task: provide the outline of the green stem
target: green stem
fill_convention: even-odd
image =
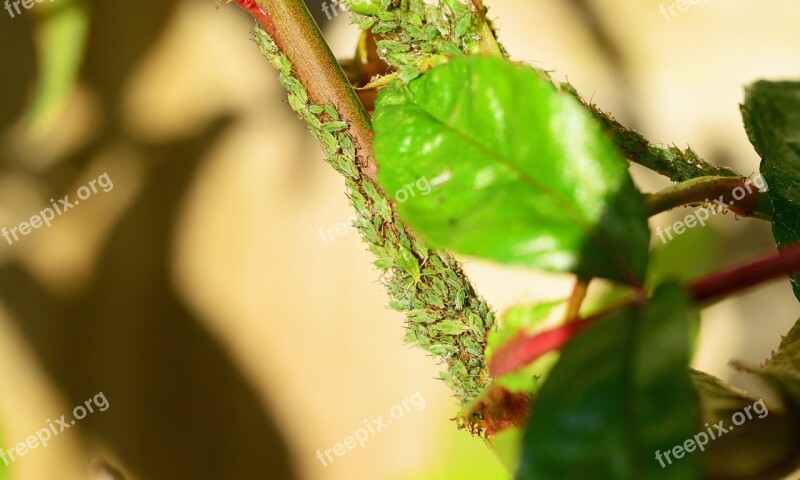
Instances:
[[[482,54],[495,57],[506,57],[498,41],[490,23],[487,17],[487,9],[483,4],[483,0],[472,0],[473,5],[478,12],[478,21],[480,22],[479,33],[480,37],[479,50]]]
[[[682,182],[698,177],[708,176],[725,177],[742,177],[739,173],[729,168],[715,165],[703,160],[690,148],[683,150],[676,147],[665,147],[651,143],[641,134],[621,124],[610,114],[601,110],[597,106],[587,102],[581,97],[573,86],[567,83],[560,84],[562,90],[575,96],[600,122],[607,133],[629,161],[636,163],[667,177],[676,182]]]
[[[730,210],[741,216],[749,216],[769,221],[772,217],[772,212],[768,197],[765,193],[759,191],[752,181],[744,177],[720,176],[701,176],[678,183],[656,193],[648,195],[647,200],[650,216],[684,205],[702,203],[708,203],[721,199]]]

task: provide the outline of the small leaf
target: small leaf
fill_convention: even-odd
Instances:
[[[590,115],[570,96],[559,91],[530,68],[499,59],[478,56],[451,59],[449,63],[429,70],[425,75],[405,86],[396,81],[379,93],[374,119],[376,156],[379,164],[379,178],[385,191],[397,191],[427,177],[432,189],[427,195],[415,195],[397,205],[398,214],[436,246],[507,263],[635,283],[643,281],[647,261],[649,234],[642,195],[635,189],[623,159]]]
[[[690,453],[663,469],[654,452],[669,450],[691,438],[700,428],[696,396],[688,372],[688,319],[696,314],[686,293],[676,285],[667,284],[657,289],[648,306],[626,310],[594,323],[565,347],[557,364],[538,393],[526,433],[518,479],[523,480],[590,479],[594,480],[645,479],[693,480],[699,478],[699,453]]]

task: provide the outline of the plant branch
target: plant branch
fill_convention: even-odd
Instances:
[[[800,242],[784,249],[778,253],[707,275],[691,283],[688,289],[695,302],[705,304],[722,298],[771,280],[800,271]]]
[[[777,253],[705,276],[690,283],[686,288],[694,302],[706,306],[713,302],[765,282],[800,271],[800,242]],[[492,356],[489,367],[490,372],[494,378],[519,370],[546,353],[563,348],[569,341],[595,322],[625,309],[643,305],[641,299],[631,298],[591,316],[533,335],[522,332],[512,339]]]
[[[452,389],[463,405],[471,403],[489,384],[490,378],[484,355],[487,334],[494,326],[494,312],[477,294],[455,259],[447,251],[430,249],[422,239],[416,237],[396,214],[392,202],[381,190],[376,181],[376,165],[373,152],[371,122],[305,6],[301,0],[233,0],[256,19],[255,38],[261,53],[278,69],[280,82],[288,92],[288,104],[306,123],[309,130],[321,144],[329,164],[344,176],[349,199],[358,214],[354,223],[376,259],[375,264],[381,271],[381,280],[391,295],[390,307],[407,315],[405,342],[414,343],[447,365],[448,371],[440,373],[440,378]],[[459,422],[474,431],[480,431],[473,418],[458,417]]]
[[[577,98],[592,114],[600,122],[604,129],[628,160],[641,165],[662,175],[666,176],[675,182],[682,182],[693,178],[705,176],[725,176],[742,177],[739,173],[729,168],[715,165],[703,160],[690,148],[683,150],[676,147],[664,147],[652,143],[641,134],[621,124],[610,114],[601,110],[595,105],[585,101],[573,86],[567,83],[560,83],[561,89]]]
[[[720,176],[705,176],[694,178],[678,183],[660,191],[647,196],[648,209],[651,216],[682,205],[705,203],[722,200],[732,212],[742,216],[750,216],[769,221],[772,217],[772,209],[767,195],[759,190],[752,180],[744,177]],[[737,196],[736,191],[742,192]],[[740,197],[737,201],[736,196]]]
[[[377,169],[373,153],[371,121],[336,58],[332,53],[303,0],[233,0],[252,15],[262,29],[268,33],[280,50],[290,60],[293,70],[302,81],[311,102],[320,105],[330,104],[336,109],[343,121],[349,124],[348,132],[355,142],[359,168],[364,175],[375,182]]]

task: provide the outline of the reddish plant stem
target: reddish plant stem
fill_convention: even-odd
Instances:
[[[773,279],[800,271],[800,242],[782,250],[781,252],[705,276],[691,283],[688,289],[695,302],[700,303],[710,302]]]
[[[695,303],[706,304],[779,277],[800,271],[800,242],[775,254],[705,276],[688,284],[687,290]],[[631,299],[594,315],[533,335],[521,333],[516,336],[494,354],[489,364],[490,373],[495,378],[522,368],[546,353],[563,348],[568,342],[596,321],[625,309],[640,305],[641,301]]]
[[[377,167],[374,159],[371,121],[337,60],[330,50],[321,32],[311,16],[303,0],[233,0],[243,9],[252,15],[262,29],[268,33],[278,47],[291,62],[294,72],[305,88],[311,101],[319,105],[330,104],[337,110],[342,120],[348,123],[349,127],[347,132],[355,143],[358,164],[362,173],[371,180],[376,181]]]

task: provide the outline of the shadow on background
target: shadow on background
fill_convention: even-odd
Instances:
[[[122,218],[117,219],[90,284],[73,298],[61,298],[51,294],[15,263],[0,269],[2,299],[43,367],[72,405],[78,405],[102,390],[112,407],[101,415],[89,415],[80,425],[100,437],[135,475],[147,479],[294,478],[285,442],[258,396],[218,342],[199,323],[178,298],[170,278],[170,250],[179,205],[206,151],[231,119],[220,118],[203,131],[175,142],[149,145],[126,132],[120,115],[121,91],[133,69],[159,38],[177,1],[143,0],[135,2],[90,2],[91,31],[81,79],[96,96],[104,123],[94,137],[66,160],[40,172],[27,168],[25,160],[4,152],[0,175],[16,170],[45,184],[48,191],[67,192],[92,158],[108,145],[123,144],[146,160],[144,187]],[[6,130],[23,109],[36,72],[32,42],[32,14],[24,20],[3,21],[0,40],[11,56],[3,54],[8,74],[0,76],[0,129]]]

